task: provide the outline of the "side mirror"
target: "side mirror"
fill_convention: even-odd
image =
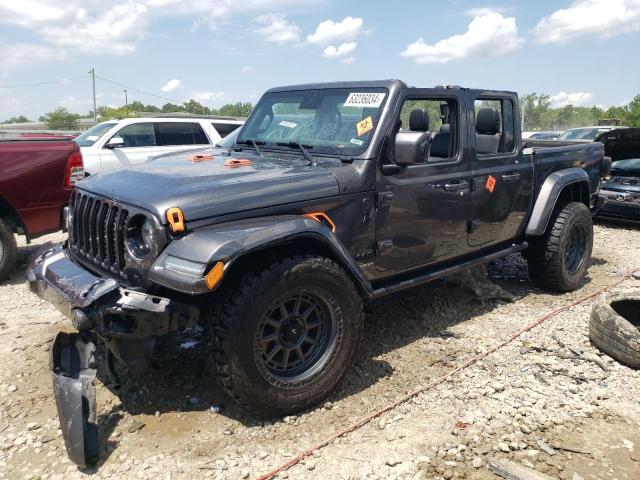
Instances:
[[[123,138],[121,137],[112,137],[107,143],[105,146],[107,148],[112,149],[120,147],[123,147],[125,143]]]
[[[420,163],[425,163],[426,148],[429,141],[429,134],[425,132],[405,131],[397,132],[395,139],[394,160],[397,165],[406,166],[414,165]]]

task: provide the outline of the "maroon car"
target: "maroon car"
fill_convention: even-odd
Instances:
[[[82,156],[78,145],[68,137],[48,137],[38,136],[26,139],[22,137],[0,140],[0,281],[8,277],[15,264],[17,249],[14,233],[25,235],[28,241],[39,236],[62,229],[63,209],[68,203],[73,183],[85,177]]]

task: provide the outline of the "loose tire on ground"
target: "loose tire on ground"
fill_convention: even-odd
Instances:
[[[593,345],[616,360],[635,369],[640,369],[640,295],[632,297],[617,295],[609,295],[601,302],[594,305],[591,314],[589,326],[589,336]]]
[[[530,246],[526,255],[531,279],[542,288],[558,292],[566,292],[576,290],[580,285],[589,265],[593,246],[593,226],[590,212],[585,204],[577,202],[571,202],[565,205],[559,205],[554,212],[544,235],[528,239]]]
[[[15,264],[17,255],[17,244],[12,230],[6,222],[0,218],[0,282],[8,278]]]
[[[353,283],[341,267],[332,260],[314,255],[301,254],[274,261],[267,265],[245,273],[227,296],[212,310],[213,344],[211,359],[218,378],[229,395],[242,405],[261,415],[276,416],[295,413],[318,403],[331,393],[355,359],[362,334],[363,306],[361,298]]]

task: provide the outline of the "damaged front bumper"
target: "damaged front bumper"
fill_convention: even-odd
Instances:
[[[96,374],[93,357],[95,346],[91,339],[94,332],[104,342],[111,353],[133,372],[143,371],[150,363],[159,336],[194,326],[199,316],[199,308],[166,298],[121,287],[115,279],[95,275],[72,260],[64,246],[47,246],[37,252],[27,271],[27,279],[31,290],[52,303],[70,319],[79,333],[75,334],[59,333],[55,340],[51,360],[55,395],[63,433],[70,458],[79,465],[90,465],[97,460],[98,436],[95,409],[95,380]]]

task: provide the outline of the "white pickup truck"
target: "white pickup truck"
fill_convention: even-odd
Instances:
[[[76,138],[76,141],[81,148],[86,173],[91,175],[144,162],[150,157],[166,153],[177,152],[208,145],[215,145],[223,138],[243,124],[243,120],[227,117],[197,118],[151,117],[149,118],[131,118],[120,120],[107,121],[96,125]]]

